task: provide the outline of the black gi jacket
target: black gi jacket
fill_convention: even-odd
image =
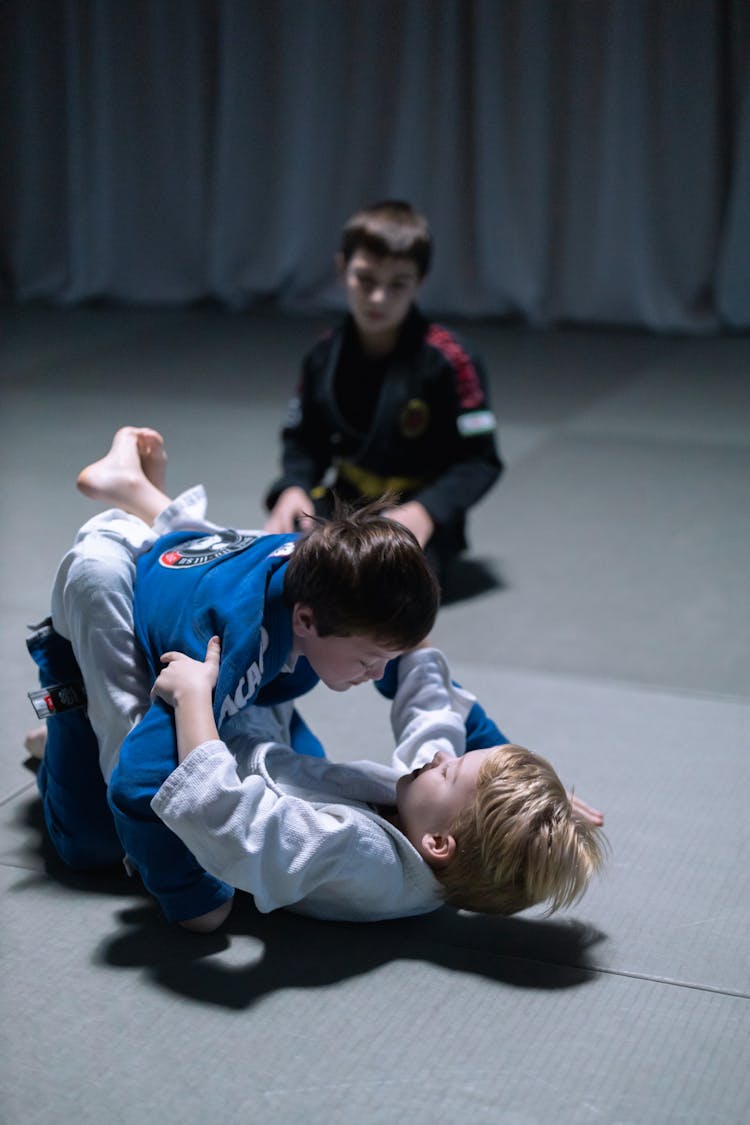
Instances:
[[[450,554],[465,547],[465,514],[499,478],[503,467],[495,444],[495,421],[489,406],[485,375],[480,361],[468,353],[452,332],[426,320],[415,307],[405,321],[397,345],[373,375],[372,362],[360,350],[352,317],[319,341],[305,356],[296,396],[292,398],[282,433],[282,475],[272,484],[265,501],[270,510],[284,489],[296,484],[317,499],[330,494],[323,483],[345,498],[376,497],[389,487],[399,492],[402,501],[416,499],[425,506],[437,528],[433,537]],[[359,376],[367,403],[364,411],[355,409]],[[329,507],[324,498],[317,511],[328,514]]]

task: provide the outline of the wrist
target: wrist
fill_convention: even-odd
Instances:
[[[194,689],[182,693],[179,699],[175,698],[174,707],[175,724],[177,737],[178,758],[182,762],[194,748],[202,744],[220,738],[213,715],[213,701],[210,689]]]
[[[201,711],[206,710],[212,711],[213,695],[211,686],[193,685],[183,685],[173,692],[172,705],[175,712]]]

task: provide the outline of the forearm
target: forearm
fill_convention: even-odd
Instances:
[[[416,538],[422,548],[426,546],[434,531],[434,523],[428,511],[418,500],[411,500],[388,510],[386,514],[409,529]]]
[[[205,742],[220,739],[213,713],[213,694],[218,678],[221,645],[219,635],[214,635],[208,643],[204,660],[194,659],[176,650],[163,653],[159,659],[163,666],[155,681],[151,694],[171,707],[174,719],[178,759],[181,763],[195,748]]]
[[[413,498],[424,506],[435,524],[442,524],[450,522],[478,502],[496,482],[502,471],[501,466],[490,456],[458,461],[421,491]]]
[[[280,496],[287,488],[296,487],[309,493],[313,487],[319,483],[330,463],[330,450],[328,442],[327,429],[318,419],[304,417],[296,427],[286,427],[282,432],[282,470],[280,476],[272,484],[265,499],[266,506],[271,510]]]
[[[411,769],[432,758],[437,749],[446,749],[458,756],[464,753],[466,743],[465,720],[475,701],[473,696],[453,683],[448,666],[442,653],[433,648],[418,650],[400,657],[398,673],[399,683],[391,711],[391,722],[396,744],[393,761],[397,768]]]
[[[290,533],[300,530],[307,530],[312,520],[315,508],[314,503],[308,492],[298,486],[292,486],[283,490],[275,501],[263,529],[269,533]]]
[[[265,505],[269,511],[273,510],[283,493],[290,489],[299,489],[308,494],[317,483],[322,475],[312,460],[300,461],[293,465],[284,464],[281,475],[270,486],[264,499]]]
[[[152,809],[181,840],[205,869],[236,888],[252,893],[258,909],[265,912],[301,900],[323,881],[336,881],[338,869],[356,847],[357,820],[342,826],[341,818],[314,807],[309,800],[277,794],[257,772],[240,779],[234,757],[222,742],[206,742],[168,777],[152,801]],[[282,748],[294,758],[293,751]]]
[[[175,698],[174,705],[178,758],[181,763],[198,746],[208,741],[220,740],[213,713],[211,692],[192,689],[184,692]]]

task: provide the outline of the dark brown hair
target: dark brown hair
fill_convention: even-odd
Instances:
[[[429,269],[432,252],[432,237],[426,218],[414,210],[409,203],[397,200],[386,200],[366,207],[356,213],[348,220],[343,229],[340,248],[344,260],[347,264],[357,249],[364,249],[380,257],[389,256],[413,260],[417,267],[420,279],[424,278]]]
[[[416,539],[408,529],[382,513],[395,502],[391,495],[359,507],[351,507],[338,501],[331,520],[317,520],[316,526],[297,543],[286,567],[283,594],[288,605],[303,604],[312,609],[318,635],[367,636],[387,648],[408,650],[419,644],[432,629],[439,605],[439,584]]]

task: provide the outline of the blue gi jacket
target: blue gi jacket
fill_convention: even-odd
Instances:
[[[163,536],[138,562],[134,601],[135,629],[155,677],[159,671],[161,654],[174,648],[202,660],[210,636],[218,635],[222,642],[220,670],[214,700],[215,717],[220,731],[223,723],[250,703],[269,704],[294,698],[310,690],[319,680],[305,659],[300,657],[293,672],[282,672],[292,645],[291,614],[283,599],[284,565],[294,548],[298,535],[262,536],[229,530],[207,534],[182,530]],[[202,871],[189,851],[153,813],[150,801],[177,763],[176,740],[173,713],[164,702],[156,698],[143,720],[127,736],[110,782],[109,799],[117,828],[130,863],[138,870],[146,887],[158,898],[168,918],[177,921],[204,914],[232,896],[232,888]]]
[[[215,694],[215,715],[218,725],[252,701],[266,705],[296,697],[310,690],[319,681],[303,657],[292,674],[281,673],[292,646],[291,616],[283,597],[284,568],[298,535],[257,535],[229,530],[199,537],[191,531],[175,531],[159,539],[151,550],[138,560],[134,605],[135,630],[156,677],[160,668],[160,655],[172,648],[202,660],[210,637],[218,634],[222,643],[220,671]]]

